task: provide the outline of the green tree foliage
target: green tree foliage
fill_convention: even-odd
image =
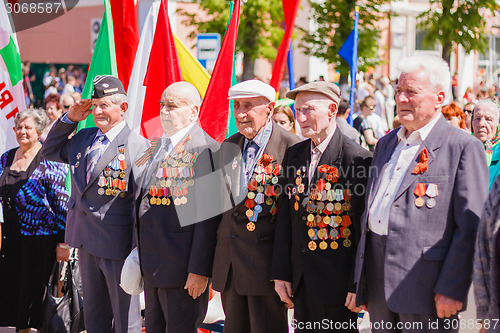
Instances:
[[[342,45],[352,30],[354,25],[354,14],[355,6],[359,5],[359,24],[358,65],[359,71],[364,71],[380,63],[378,52],[379,47],[378,43],[380,32],[376,25],[378,21],[388,17],[389,13],[382,8],[385,3],[389,3],[391,0],[368,0],[357,3],[355,0],[327,0],[321,1],[313,0],[309,0],[311,8],[311,18],[315,23],[315,30],[309,31],[305,29],[301,29],[305,35],[302,40],[301,46],[305,49],[306,54],[315,56],[335,65],[341,76],[341,83],[346,82],[349,72],[349,66],[346,61],[337,54]]]
[[[273,61],[277,55],[277,51],[284,33],[283,28],[284,15],[282,5],[282,0],[242,0],[240,20],[236,51],[243,53],[243,79],[254,79],[254,68],[255,60],[262,57]],[[230,3],[228,0],[194,0],[207,15],[201,16],[185,11],[179,10],[178,13],[184,17],[183,23],[197,28],[188,37],[195,38],[197,33],[219,33],[223,37],[228,22]]]
[[[442,46],[442,58],[449,63],[453,43],[461,45],[467,53],[474,50],[483,51],[488,45],[487,40],[484,35],[486,22],[484,15],[489,9],[494,14],[496,6],[495,0],[430,0],[431,9],[419,15],[420,23],[420,27],[428,30],[424,38],[424,45],[432,45],[438,40]]]

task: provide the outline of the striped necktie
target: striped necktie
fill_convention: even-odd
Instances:
[[[87,156],[87,161],[86,176],[87,184],[89,181],[92,173],[100,157],[102,148],[103,147],[103,143],[107,136],[103,135],[99,135],[96,139],[91,147]]]

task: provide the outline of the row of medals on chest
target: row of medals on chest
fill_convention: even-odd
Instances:
[[[151,205],[163,205],[168,206],[171,202],[171,197],[176,197],[172,200],[176,206],[187,203],[188,187],[194,186],[194,172],[193,165],[197,158],[198,154],[189,152],[182,151],[174,156],[167,156],[158,169],[155,174],[156,182],[150,186],[149,194],[151,195],[150,202]]]
[[[266,205],[271,206],[270,213],[273,217],[277,213],[276,200],[280,193],[280,187],[275,187],[282,170],[281,165],[277,164],[273,167],[269,160],[270,158],[272,161],[272,156],[266,157],[257,163],[253,176],[248,185],[248,189],[247,198],[245,202],[246,211],[245,214],[249,220],[246,226],[247,230],[251,232],[255,230],[258,216],[263,210],[262,205],[265,201]]]
[[[306,209],[306,213],[302,218],[305,220],[308,227],[308,235],[310,239],[308,247],[311,251],[315,251],[318,247],[322,250],[326,250],[328,247],[327,239],[331,239],[330,248],[334,250],[338,249],[339,245],[337,241],[340,237],[344,238],[342,245],[347,248],[351,246],[351,241],[347,238],[352,234],[348,227],[351,225],[351,206],[350,201],[351,195],[349,189],[333,188],[338,179],[338,170],[334,167],[326,165],[322,165],[318,167],[319,174],[326,173],[325,179],[319,179],[317,183],[311,187],[309,197],[305,199],[307,202]],[[305,187],[302,181],[305,175],[305,167],[296,172],[295,186],[289,192],[289,199],[294,195],[294,209],[298,212],[300,199],[298,194],[303,194]],[[318,246],[316,241],[322,239]],[[336,216],[331,217],[332,213]]]
[[[104,169],[98,180],[98,187],[97,193],[100,195],[115,196],[119,195],[120,198],[124,198],[126,194],[127,182],[125,179],[127,166],[125,159],[125,148],[119,148],[119,153],[116,159],[112,160]]]

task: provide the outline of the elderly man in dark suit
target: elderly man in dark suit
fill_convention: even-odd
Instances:
[[[401,71],[396,91],[397,112],[403,126],[382,137],[377,144],[372,165],[379,172],[370,174],[366,206],[361,225],[362,231],[356,265],[357,305],[367,305],[372,322],[379,324],[373,326],[373,332],[454,332],[459,326],[457,311],[463,311],[471,281],[473,251],[477,227],[488,190],[488,175],[482,143],[472,136],[448,124],[441,114],[441,109],[450,86],[450,74],[448,65],[440,58],[428,55],[418,55],[403,60],[398,67]]]
[[[218,231],[217,243],[213,271],[213,288],[221,292],[222,302],[226,316],[224,331],[228,333],[263,332],[275,333],[288,332],[286,309],[274,291],[269,276],[277,208],[276,199],[279,195],[278,178],[283,171],[281,165],[285,149],[299,141],[298,137],[284,130],[271,120],[274,107],[275,89],[259,80],[248,80],[233,86],[229,91],[229,97],[233,102],[236,124],[239,132],[226,140],[221,147],[221,158],[228,186],[231,190],[233,206],[223,214]],[[242,159],[238,159],[234,151],[239,154]]]
[[[217,226],[220,219],[219,212],[210,215],[210,207],[218,206],[214,192],[218,192],[220,184],[207,185],[205,178],[209,178],[214,171],[214,158],[211,152],[218,149],[218,143],[199,127],[197,123],[201,99],[200,94],[194,86],[187,82],[176,82],[167,87],[162,95],[160,103],[160,117],[164,133],[161,138],[153,141],[150,150],[135,163],[139,165],[147,165],[139,204],[138,233],[140,262],[145,281],[146,321],[147,332],[178,333],[195,333],[205,317],[208,303],[208,282],[211,274]]]
[[[127,294],[119,286],[121,270],[125,259],[132,249],[134,229],[135,201],[139,189],[136,183],[136,179],[141,170],[133,166],[134,160],[147,149],[148,143],[146,139],[132,132],[122,118],[128,107],[124,88],[119,80],[112,76],[99,76],[94,79],[94,88],[92,100],[83,100],[77,103],[55,123],[42,147],[42,154],[47,159],[70,164],[71,177],[71,197],[68,203],[66,242],[79,250],[79,258],[84,296],[85,325],[87,332],[140,332],[141,326],[138,299]],[[91,112],[97,127],[81,130],[70,139],[67,138],[76,128],[79,121],[85,120]],[[136,325],[128,330],[128,321]]]
[[[348,138],[336,125],[336,116],[340,98],[340,90],[335,84],[327,82],[313,82],[290,91],[286,96],[294,99],[298,122],[303,135],[310,139],[288,148],[283,164],[286,171],[281,182],[285,191],[278,201],[278,216],[271,273],[271,278],[275,280],[275,289],[284,303],[289,307],[294,307],[294,320],[292,324],[297,332],[357,332],[357,315],[354,300],[355,287],[353,282],[356,248],[359,237],[359,223],[364,207],[364,195],[372,154]]]

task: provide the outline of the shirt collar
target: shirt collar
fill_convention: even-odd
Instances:
[[[162,142],[164,142],[164,139],[168,138],[170,139],[173,146],[174,147],[183,139],[195,124],[195,122],[194,122],[180,130],[171,136],[169,137],[164,133],[162,137]]]
[[[442,116],[441,112],[439,112],[439,114],[433,118],[430,122],[421,128],[411,133],[409,137],[407,138],[406,139],[407,130],[405,126],[404,125],[398,130],[397,135],[399,139],[399,141],[406,141],[410,139],[415,140],[419,137],[423,142],[425,140],[437,122]]]
[[[311,151],[314,151],[315,147],[322,155],[328,146],[335,132],[337,127],[335,126],[332,132],[327,136],[325,140],[320,143],[319,145],[315,146],[314,142],[311,139]]]
[[[96,137],[103,135],[105,135],[107,139],[110,143],[114,140],[124,127],[125,127],[126,123],[125,121],[121,121],[121,122],[113,127],[108,131],[105,133],[101,133],[103,132],[99,129],[96,135]]]
[[[245,146],[243,147],[246,147],[250,141],[252,141],[260,148],[261,148],[266,145],[268,137],[269,137],[272,130],[272,121],[268,121],[268,122],[265,126],[254,138],[250,140],[247,138],[245,138]]]

